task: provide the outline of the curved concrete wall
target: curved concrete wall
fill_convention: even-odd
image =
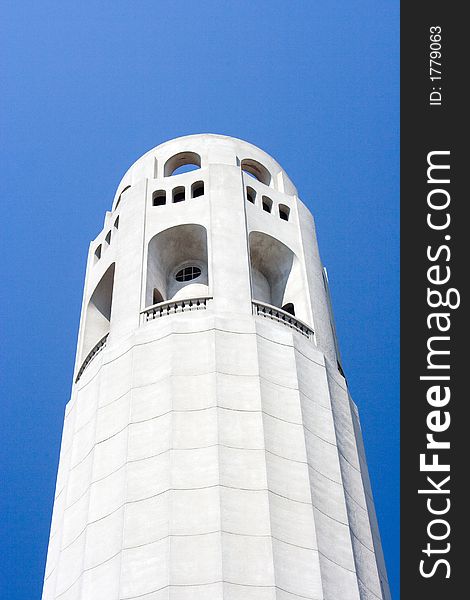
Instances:
[[[328,299],[312,216],[298,198],[295,187],[277,162],[253,145],[225,136],[199,135],[176,139],[150,150],[129,169],[118,187],[112,211],[106,214],[104,229],[90,245],[72,398],[67,405],[43,596],[43,600],[124,600],[139,599],[205,600],[388,599],[389,594],[356,412],[338,365]],[[115,267],[108,337],[90,353],[89,305],[98,284],[112,263]],[[192,264],[201,269],[201,277],[178,285],[170,280],[178,266]],[[187,160],[201,166],[195,171],[169,175]],[[166,203],[154,206],[155,191],[166,191]],[[171,202],[176,188],[185,190],[185,201]],[[204,182],[204,194],[192,198],[195,182]],[[281,310],[283,302],[294,303],[295,317]],[[165,301],[151,306],[155,286]],[[254,190],[250,201],[247,197],[247,185]]]

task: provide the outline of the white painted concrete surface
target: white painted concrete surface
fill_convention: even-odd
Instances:
[[[73,389],[66,412],[44,587],[43,600],[367,600],[390,598],[357,414],[338,364],[330,312],[312,218],[285,172],[270,156],[244,141],[217,135],[194,135],[166,142],[147,153],[130,168],[118,187],[112,210],[106,214],[103,230],[90,246]],[[201,269],[200,278],[177,283],[174,275],[191,264]],[[253,316],[253,300],[273,305],[270,316]],[[195,171],[170,176],[172,169],[189,160],[201,166]],[[166,191],[166,205],[153,206],[154,192]],[[172,203],[173,190],[185,187],[185,201]],[[194,182],[204,182],[204,194],[191,198]],[[280,218],[279,204],[290,209],[288,222]],[[256,193],[254,205],[246,198],[247,185]],[[293,304],[297,321],[280,307]],[[202,304],[187,304],[190,298],[205,298]],[[243,166],[259,177],[260,182],[242,171]],[[156,299],[158,303],[151,312],[144,312]]]

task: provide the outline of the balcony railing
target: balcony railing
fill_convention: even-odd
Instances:
[[[144,322],[150,321],[165,316],[186,312],[200,310],[205,310],[207,307],[208,301],[212,299],[211,297],[202,297],[198,298],[194,298],[162,302],[151,306],[143,310],[141,313]]]
[[[253,315],[262,316],[284,324],[285,325],[297,331],[312,341],[314,338],[314,332],[310,327],[289,313],[277,307],[257,301],[252,301],[253,311]]]
[[[107,340],[109,333],[101,338],[88,354],[82,364],[78,372],[75,382],[76,383],[78,382],[83,373],[86,368],[98,353],[106,346]]]

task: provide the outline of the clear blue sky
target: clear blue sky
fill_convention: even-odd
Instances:
[[[398,386],[398,258],[399,30],[398,0],[212,1],[187,2],[137,1],[3,0],[0,39],[2,60],[1,85],[2,176],[1,369],[1,572],[0,595],[4,600],[29,600],[40,598],[64,409],[69,397],[88,243],[98,233],[121,176],[132,162],[153,146],[179,135],[203,132],[227,134],[246,139],[272,154],[285,168],[316,217],[322,259],[328,268],[343,359],[352,395],[359,406],[385,554],[395,600],[398,596],[398,443],[399,439]]]

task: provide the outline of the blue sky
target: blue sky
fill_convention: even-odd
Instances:
[[[353,398],[359,406],[383,544],[394,598],[398,598],[398,558],[399,494],[398,469],[399,415],[398,407],[399,287],[398,257],[399,115],[399,4],[397,0],[301,1],[256,0],[180,2],[103,0],[95,1],[5,0],[1,17],[1,127],[2,255],[1,434],[1,596],[7,600],[29,600],[40,597],[64,409],[69,396],[88,242],[99,232],[121,176],[138,157],[157,144],[177,136],[206,131],[244,138],[272,154],[285,168],[316,217],[322,259],[328,269],[343,360]]]

